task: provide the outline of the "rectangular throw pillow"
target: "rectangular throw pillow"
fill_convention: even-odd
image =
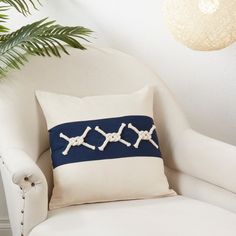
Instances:
[[[91,96],[82,98],[47,92],[37,90],[36,95],[44,113],[46,119],[49,132],[53,166],[54,184],[53,192],[50,203],[50,209],[77,204],[132,199],[151,198],[176,194],[170,189],[164,171],[164,167],[163,162],[158,144],[158,140],[153,119],[153,90],[146,86],[145,88],[132,94],[122,95]]]

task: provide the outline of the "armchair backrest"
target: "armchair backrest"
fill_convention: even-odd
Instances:
[[[147,84],[152,84],[156,86],[155,104],[156,124],[157,124],[162,151],[165,155],[171,155],[171,141],[178,137],[178,133],[188,125],[184,117],[172,97],[170,93],[163,83],[152,71],[132,57],[112,49],[106,49],[96,48],[89,46],[88,50],[82,51],[74,49],[70,49],[71,56],[64,55],[61,59],[53,58],[31,57],[28,64],[20,71],[15,71],[11,72],[8,78],[0,81],[0,154],[5,149],[15,147],[23,150],[31,156],[33,160],[37,161],[38,157],[49,147],[47,130],[45,121],[41,110],[35,98],[34,93],[37,89],[79,96],[120,93],[125,93],[137,90]]]

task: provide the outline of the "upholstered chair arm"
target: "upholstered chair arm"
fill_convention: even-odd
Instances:
[[[191,129],[187,129],[187,130],[183,132],[179,139],[176,143],[173,150],[172,160],[170,159],[167,160],[166,165],[171,168],[179,171],[191,176],[212,184],[235,194],[236,194],[236,147],[214,139],[201,134]]]
[[[47,183],[45,177],[42,172],[33,160],[24,152],[20,150],[16,149],[10,149],[2,153],[1,160],[1,170],[8,208],[9,216],[13,234],[13,236],[28,235],[29,231],[35,226],[41,222],[46,219],[47,215],[48,207],[48,194]]]

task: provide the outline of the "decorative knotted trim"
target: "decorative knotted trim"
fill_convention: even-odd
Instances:
[[[138,148],[140,143],[142,140],[146,140],[150,142],[152,145],[158,149],[160,147],[153,141],[152,136],[153,132],[156,128],[155,124],[154,126],[153,124],[151,128],[149,131],[145,130],[139,130],[130,123],[128,124],[128,128],[132,129],[132,130],[138,134],[138,138],[136,142],[133,146],[136,148]]]
[[[91,129],[92,128],[88,126],[85,130],[83,134],[81,136],[73,137],[70,138],[65,135],[62,133],[60,133],[60,137],[66,140],[67,142],[68,140],[68,144],[66,148],[62,153],[63,155],[67,155],[71,147],[77,146],[81,146],[82,145],[93,150],[95,150],[95,146],[89,144],[84,141],[84,139],[87,135],[88,133]]]
[[[123,130],[126,125],[127,124],[122,123],[118,131],[118,132],[109,133],[105,133],[102,129],[100,129],[98,125],[97,127],[96,125],[95,130],[101,134],[105,137],[105,140],[103,144],[99,147],[97,148],[101,151],[103,151],[109,142],[120,142],[127,146],[128,147],[132,145],[128,142],[122,139],[121,136]]]

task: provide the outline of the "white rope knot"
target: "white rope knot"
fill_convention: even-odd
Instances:
[[[123,130],[126,125],[127,124],[122,123],[118,131],[118,132],[109,133],[105,133],[102,129],[100,129],[98,125],[97,127],[96,125],[95,130],[101,134],[105,137],[105,140],[103,144],[99,147],[97,148],[101,151],[103,151],[109,142],[120,142],[129,147],[130,146],[132,145],[128,142],[122,139],[121,136]]]
[[[106,136],[109,141],[112,142],[118,142],[121,138],[121,136],[117,133],[108,133]]]
[[[137,139],[135,144],[133,146],[136,148],[138,148],[141,141],[144,140],[149,141],[152,145],[158,149],[160,147],[153,141],[152,136],[153,132],[156,128],[155,124],[154,126],[153,124],[151,128],[149,131],[145,130],[139,130],[134,126],[130,123],[128,124],[128,128],[132,129],[132,130],[138,134],[138,139]]]
[[[87,127],[81,136],[73,137],[70,138],[65,135],[62,133],[61,132],[59,136],[69,142],[68,143],[68,144],[66,148],[62,153],[63,155],[67,155],[69,151],[72,148],[70,147],[80,146],[82,145],[93,150],[95,150],[95,146],[89,144],[84,141],[85,136],[86,137],[88,133],[91,129],[91,127]]]
[[[149,133],[148,131],[140,131],[140,137],[142,137],[142,140],[150,140],[152,137]]]
[[[72,146],[76,146],[81,145],[84,141],[85,140],[81,137],[73,137],[70,139],[71,141]]]

